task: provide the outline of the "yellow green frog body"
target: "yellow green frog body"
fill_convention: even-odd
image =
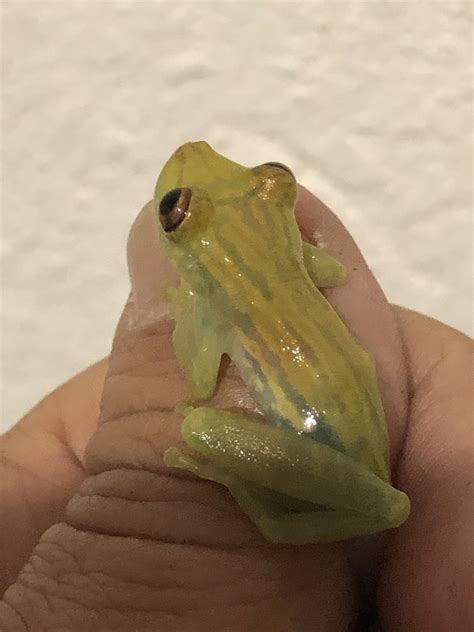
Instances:
[[[390,485],[387,432],[373,360],[351,335],[318,288],[343,283],[345,268],[322,250],[303,242],[294,217],[296,183],[293,174],[284,166],[274,162],[247,169],[217,154],[206,142],[195,142],[181,146],[166,163],[156,184],[155,203],[165,252],[179,272],[181,283],[174,297],[176,324],[173,340],[176,354],[197,400],[209,399],[215,388],[222,355],[228,354],[262,414],[257,416],[240,409],[227,410],[200,405],[188,408],[181,432],[186,445],[168,450],[164,461],[225,485],[268,540],[294,544],[335,541],[395,527],[402,523],[410,512],[408,498]]]

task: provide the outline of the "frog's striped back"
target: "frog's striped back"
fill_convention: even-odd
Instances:
[[[382,478],[387,478],[387,435],[373,362],[351,335],[324,297],[313,285],[304,266],[301,237],[294,216],[296,185],[293,176],[285,170],[271,165],[247,169],[218,155],[206,143],[192,143],[181,148],[163,170],[157,184],[156,198],[160,199],[170,188],[185,187],[191,192],[187,220],[164,241],[168,253],[189,285],[229,327],[230,334],[228,352],[265,416],[270,422],[291,427],[298,432],[305,433],[361,461]]]
[[[264,414],[270,422],[291,427],[365,462],[377,475],[387,478],[387,437],[383,411],[377,389],[375,371],[372,360],[354,339],[324,297],[314,286],[304,267],[301,238],[286,232],[284,241],[278,241],[280,252],[272,253],[272,236],[267,230],[266,241],[261,240],[263,212],[258,213],[258,204],[252,207],[253,232],[242,234],[238,219],[230,216],[227,222],[215,224],[207,234],[208,247],[191,249],[194,272],[199,271],[200,278],[206,278],[214,307],[229,324],[233,332],[228,352]],[[363,437],[374,437],[374,445],[370,445]],[[281,252],[286,254],[282,263]]]

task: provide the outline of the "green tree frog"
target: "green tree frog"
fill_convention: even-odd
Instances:
[[[193,404],[181,408],[185,415],[182,427],[183,444],[166,450],[165,462],[168,466],[186,469],[203,478],[224,484],[267,540],[274,542],[296,544],[337,541],[400,526],[409,514],[408,496],[390,485],[387,427],[378,388],[374,361],[353,337],[318,288],[343,283],[346,269],[321,249],[302,241],[294,213],[297,188],[293,172],[277,162],[246,168],[218,154],[204,141],[182,145],[166,163],[157,181],[154,199],[164,251],[179,273],[181,286],[174,290],[175,326],[173,341],[176,357],[192,388]],[[203,405],[215,389],[223,354],[229,356],[256,403],[258,413],[242,409],[222,409]]]

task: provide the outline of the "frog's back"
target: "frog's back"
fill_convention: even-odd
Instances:
[[[378,475],[386,475],[386,458],[388,442],[383,410],[378,392],[374,363],[368,354],[353,338],[336,313],[304,271],[279,280],[278,287],[258,301],[249,299],[245,309],[234,315],[236,335],[231,355],[238,366],[240,374],[252,392],[269,422],[295,429],[367,463]],[[377,445],[369,446],[363,437],[372,437]]]
[[[170,232],[162,233],[164,246],[183,278],[215,315],[226,320],[231,331],[229,353],[269,422],[288,426],[356,457],[381,476],[386,476],[386,466],[374,454],[387,455],[387,436],[373,363],[368,355],[355,341],[322,295],[313,285],[304,265],[301,236],[295,220],[294,209],[297,191],[295,178],[288,169],[270,163],[251,168],[243,167],[217,154],[205,143],[187,143],[178,149],[162,170],[156,186],[155,196],[157,207],[171,189],[171,194],[185,186],[189,206]],[[369,445],[364,437],[373,437],[374,445]]]

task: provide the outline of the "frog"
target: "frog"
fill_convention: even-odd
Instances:
[[[179,286],[168,290],[174,318],[173,345],[176,359],[190,387],[191,398],[176,408],[183,417],[180,443],[167,449],[163,457],[166,467],[184,469],[200,478],[224,485],[267,542],[294,545],[335,542],[397,528],[405,521],[411,508],[407,495],[391,485],[388,432],[373,358],[354,337],[325,297],[324,288],[339,286],[347,280],[346,267],[322,247],[303,240],[295,218],[297,183],[293,172],[282,163],[270,162],[246,168],[218,153],[204,140],[181,145],[166,162],[155,185],[154,206],[162,249],[179,274]],[[232,364],[250,394],[255,406],[216,407],[208,404],[220,380],[224,359]]]

